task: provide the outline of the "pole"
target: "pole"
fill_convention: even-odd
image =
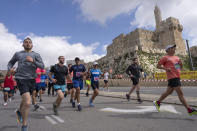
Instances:
[[[190,51],[189,46],[189,41],[187,39],[186,41],[188,52],[189,57],[190,61],[190,69],[193,71],[194,70],[193,63]]]

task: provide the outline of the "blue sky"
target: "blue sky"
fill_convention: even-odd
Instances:
[[[0,69],[5,69],[8,61],[16,51],[22,50],[21,42],[25,37],[30,36],[33,41],[35,51],[40,53],[47,66],[56,63],[58,55],[62,55],[69,60],[74,58],[77,56],[85,60],[86,62],[93,61],[102,57],[106,54],[105,46],[111,44],[113,39],[122,33],[126,34],[137,28],[143,28],[153,30],[155,29],[154,6],[155,8],[156,1],[161,10],[163,20],[171,16],[179,19],[180,22],[183,26],[183,37],[190,40],[190,46],[197,45],[197,25],[196,27],[197,19],[197,8],[193,5],[197,4],[197,0],[129,0],[0,0],[0,57],[4,58],[0,64]]]
[[[98,54],[103,54],[102,46],[106,44],[110,44],[115,37],[122,33],[128,33],[136,27],[131,28],[130,22],[133,18],[132,14],[128,15],[128,14],[119,15],[111,21],[107,21],[104,26],[97,22],[89,21],[85,20],[81,14],[79,5],[70,0],[60,1],[62,0],[5,0],[1,0],[0,5],[0,22],[5,24],[4,25],[8,28],[9,32],[16,34],[19,38],[23,39],[28,33],[32,33],[41,36],[70,36],[69,42],[73,43],[77,42],[81,42],[86,45],[91,44],[95,42],[99,42],[100,44],[94,52]]]

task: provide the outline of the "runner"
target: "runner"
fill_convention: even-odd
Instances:
[[[132,64],[127,68],[126,72],[130,77],[133,82],[133,86],[130,90],[128,94],[126,94],[126,97],[128,101],[130,100],[130,96],[132,92],[136,89],[137,99],[139,103],[142,103],[142,101],[140,97],[140,91],[139,93],[140,89],[139,81],[140,77],[140,72],[141,72],[143,71],[141,67],[139,65],[138,60],[137,58],[133,58],[133,64]]]
[[[60,107],[61,101],[62,101],[64,97],[64,93],[66,89],[66,83],[65,78],[68,74],[68,70],[67,66],[64,65],[65,58],[63,57],[65,56],[59,56],[58,59],[59,61],[60,62],[51,67],[49,75],[50,79],[52,80],[54,84],[54,88],[57,93],[57,98],[55,102],[53,104],[53,110],[55,115],[59,115],[58,112],[58,107]],[[54,78],[52,78],[52,74],[54,74]]]
[[[107,90],[109,93],[109,85],[108,84],[109,74],[106,70],[104,73],[104,87],[102,88],[106,88],[107,86]]]
[[[37,94],[40,90],[40,86],[41,78],[40,79],[41,75],[41,71],[43,71],[39,68],[36,69],[36,74],[37,76],[35,80],[36,80],[36,84],[32,94],[32,104],[34,107],[34,111],[36,111],[39,107],[39,106],[36,101]]]
[[[22,95],[22,100],[20,106],[20,107],[16,112],[17,116],[17,120],[18,122],[22,122],[22,126],[21,131],[28,131],[27,122],[28,115],[31,102],[31,98],[30,93],[32,93],[34,88],[35,88],[36,68],[38,67],[42,69],[44,68],[44,65],[41,58],[39,54],[32,51],[32,47],[33,47],[32,41],[30,38],[26,38],[23,42],[24,51],[16,52],[8,64],[8,71],[10,72],[14,72],[15,70],[13,67],[16,62],[18,62],[18,68],[17,68],[15,76],[20,93],[21,97]]]
[[[4,82],[4,86],[3,90],[4,94],[4,104],[2,105],[6,106],[7,104],[8,98],[8,96],[11,102],[11,98],[14,93],[14,83],[12,74],[11,74],[9,71],[6,75]]]
[[[91,107],[95,107],[94,106],[93,102],[96,97],[99,93],[99,77],[102,73],[101,72],[98,68],[98,64],[99,63],[95,62],[93,64],[93,70],[92,68],[90,72],[91,74],[91,86],[94,91],[92,96],[90,100],[89,99],[89,104]]]
[[[41,70],[41,75],[40,80],[41,80],[39,84],[40,90],[39,89],[39,94],[40,102],[44,101],[42,99],[42,94],[44,94],[46,89],[47,83],[47,79],[48,79],[46,75],[46,71],[45,70]]]
[[[86,73],[85,72],[86,83],[87,87],[86,96],[88,97],[89,96],[89,92],[91,85],[91,78],[90,67]]]
[[[75,94],[75,98],[72,103],[72,107],[75,108],[75,101],[76,99],[78,103],[78,107],[77,105],[79,111],[83,110],[82,109],[82,106],[80,104],[80,90],[83,89],[83,77],[84,73],[86,70],[85,66],[82,64],[80,64],[80,60],[77,56],[75,59],[75,63],[77,63],[70,68],[70,73],[73,72],[73,86],[76,91]]]
[[[69,69],[71,68],[72,64],[68,64],[68,73],[70,74],[70,78],[67,78],[67,85],[68,93],[71,94],[70,103],[74,102],[73,101],[74,96],[74,92],[72,80],[73,76],[73,72],[70,73]]]
[[[162,57],[158,63],[157,67],[166,71],[166,73],[168,81],[168,87],[167,89],[161,96],[158,100],[153,102],[157,110],[160,111],[160,103],[169,95],[175,90],[179,98],[179,99],[183,105],[184,105],[187,110],[189,115],[197,115],[197,111],[189,106],[186,101],[183,94],[181,87],[180,76],[180,72],[182,68],[182,63],[179,57],[174,55],[175,54],[176,46],[177,45],[168,45],[166,48],[167,55]]]
[[[54,96],[54,84],[52,80],[50,79],[49,74],[48,72],[48,96],[50,96],[51,95],[51,91],[52,89],[52,96]],[[52,78],[54,78],[54,75],[52,75]]]

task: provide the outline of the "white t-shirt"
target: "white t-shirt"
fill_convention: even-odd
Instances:
[[[104,72],[104,80],[108,80],[109,74],[107,71],[105,74]]]

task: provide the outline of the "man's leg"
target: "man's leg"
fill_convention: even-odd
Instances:
[[[75,101],[76,99],[79,104],[80,102],[80,87],[76,88],[75,97]]]
[[[8,92],[4,92],[4,105],[7,105],[8,96]]]
[[[142,101],[140,95],[140,85],[138,83],[136,86],[136,90],[137,98],[138,102],[142,103]]]
[[[53,104],[53,110],[55,115],[58,115],[58,107],[60,106],[61,102],[64,97],[64,94],[61,89],[58,89],[57,92],[57,99],[56,100]]]
[[[40,102],[42,102],[42,86],[40,90],[39,89],[39,94]]]
[[[133,86],[130,90],[128,94],[126,94],[126,97],[129,102],[130,98],[131,93],[135,90],[136,86],[137,85],[133,85]]]
[[[20,107],[20,108],[19,112],[20,111],[22,115],[22,121],[23,119],[22,124],[23,126],[27,126],[27,120],[29,112],[29,110],[31,102],[31,97],[29,92],[25,92],[27,93],[22,94],[22,99]]]
[[[163,101],[167,96],[173,93],[174,89],[175,88],[170,87],[169,86],[163,94],[162,94],[158,100],[159,103]]]
[[[180,87],[175,87],[174,89],[176,92],[179,98],[179,99],[183,105],[184,105],[186,109],[190,108],[187,103],[184,97],[181,87],[179,86]]]

